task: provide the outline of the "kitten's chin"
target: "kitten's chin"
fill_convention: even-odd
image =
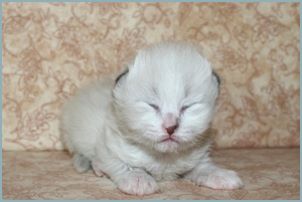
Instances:
[[[180,146],[178,142],[170,140],[165,141],[161,142],[160,142],[154,145],[154,149],[160,152],[165,153],[171,153],[176,152],[178,151]]]

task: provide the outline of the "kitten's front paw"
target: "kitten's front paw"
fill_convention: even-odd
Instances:
[[[242,187],[244,185],[243,184],[237,173],[231,170],[223,169],[217,169],[207,175],[203,175],[197,176],[195,180],[193,180],[196,184],[206,186],[215,189],[237,189]]]
[[[100,162],[96,160],[93,160],[91,163],[92,168],[96,176],[101,177],[105,176],[105,174],[101,169]]]
[[[121,178],[117,180],[117,185],[120,190],[128,194],[137,195],[145,195],[154,193],[159,190],[158,186],[154,179],[151,176],[144,172],[139,170],[134,170],[121,177]]]

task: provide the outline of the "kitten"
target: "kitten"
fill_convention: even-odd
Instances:
[[[138,52],[133,62],[129,64],[128,69],[115,80],[109,78],[100,80],[83,89],[69,102],[64,106],[60,126],[67,149],[73,154],[73,163],[77,171],[85,173],[91,166],[97,175],[104,173],[109,176],[121,191],[130,194],[141,195],[154,193],[160,189],[155,181],[175,179],[181,177],[190,180],[196,184],[216,189],[234,189],[239,188],[243,185],[240,179],[234,171],[220,168],[213,163],[208,155],[211,143],[207,130],[213,116],[215,105],[215,101],[219,92],[219,78],[212,70],[208,61],[200,55],[193,46],[181,43],[166,42],[151,46]]]

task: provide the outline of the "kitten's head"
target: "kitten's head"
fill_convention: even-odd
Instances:
[[[135,142],[156,150],[162,152],[176,152],[188,147],[198,140],[209,126],[213,113],[216,99],[219,89],[219,78],[212,70],[207,60],[201,56],[195,48],[187,44],[171,43],[162,43],[140,51],[127,71],[118,78],[113,92],[114,100],[114,107],[116,111],[120,126],[125,132],[125,137]]]

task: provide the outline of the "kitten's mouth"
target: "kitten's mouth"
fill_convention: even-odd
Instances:
[[[174,137],[170,136],[166,138],[165,138],[159,142],[163,143],[170,142],[174,142],[179,143]]]

